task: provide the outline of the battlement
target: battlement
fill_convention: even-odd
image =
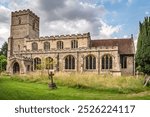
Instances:
[[[29,9],[25,10],[21,10],[13,12],[12,11],[12,16],[22,15],[29,14],[33,16],[38,19],[39,19],[39,17]]]
[[[41,41],[43,39],[66,39],[79,38],[90,38],[90,33],[85,33],[81,34],[77,34],[65,35],[60,35],[50,36],[40,37]]]

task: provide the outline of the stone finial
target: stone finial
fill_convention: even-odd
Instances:
[[[131,39],[133,39],[133,34],[131,34]]]

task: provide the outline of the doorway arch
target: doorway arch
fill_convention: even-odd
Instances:
[[[19,62],[15,62],[13,66],[13,74],[18,73],[20,73],[20,67],[18,63]]]

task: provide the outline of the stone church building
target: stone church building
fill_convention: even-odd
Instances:
[[[38,16],[28,9],[29,10],[16,11],[11,13],[11,19],[10,36],[8,39],[8,49],[7,68],[7,72],[11,74],[19,73],[22,74],[35,71],[41,70],[52,69],[58,72],[90,72],[100,74],[109,73],[115,75],[134,75],[135,69],[134,64],[134,54],[135,54],[133,37],[124,39],[99,39],[97,40],[91,39],[90,33],[79,34],[65,35],[47,36],[43,37],[39,37],[39,22],[40,20]]]

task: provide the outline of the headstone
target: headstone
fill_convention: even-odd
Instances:
[[[55,84],[53,80],[54,72],[49,70],[48,74],[49,76],[49,80],[50,78],[51,82],[49,82],[48,86],[50,87],[48,88],[55,89],[57,88],[56,83]]]

